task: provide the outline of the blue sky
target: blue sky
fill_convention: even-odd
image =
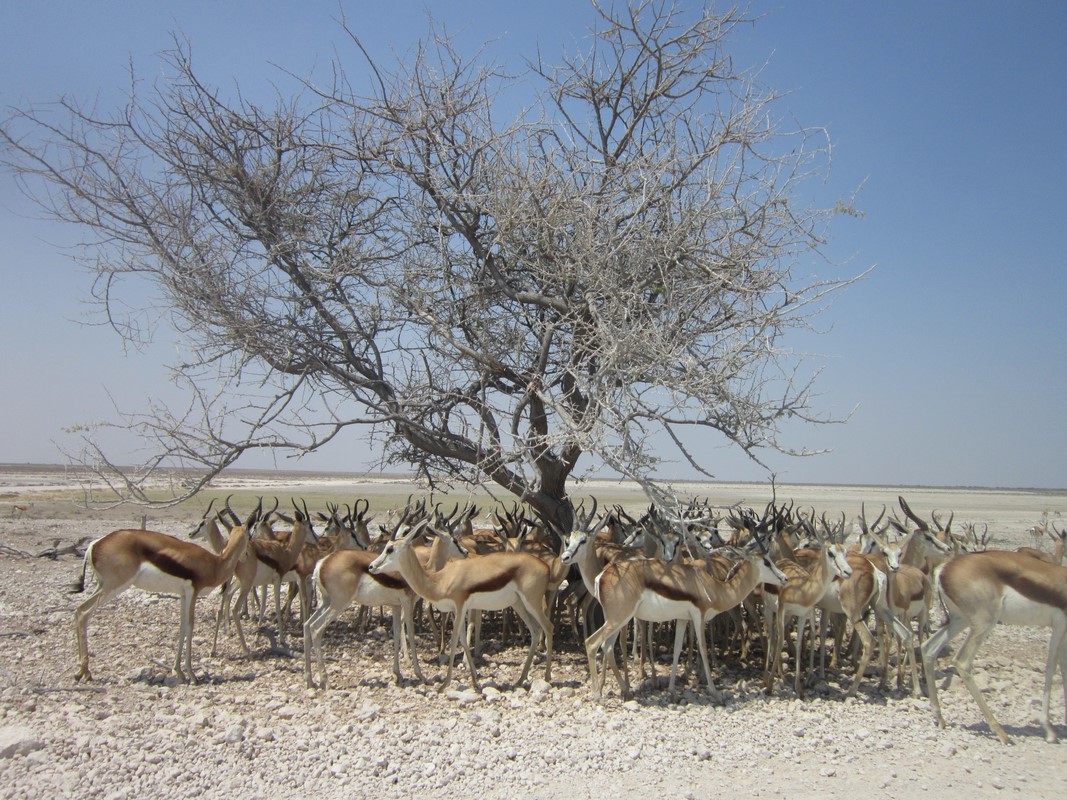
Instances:
[[[826,126],[834,146],[831,177],[809,188],[819,202],[849,197],[858,186],[862,219],[840,218],[832,229],[825,274],[842,275],[878,265],[867,279],[845,292],[819,322],[826,334],[796,340],[813,365],[823,365],[820,407],[838,415],[853,413],[848,424],[790,431],[789,444],[834,452],[810,459],[770,459],[781,481],[1066,488],[1067,340],[1062,319],[1067,283],[1061,233],[1067,230],[1067,47],[1067,3],[920,2],[754,3],[748,8],[763,19],[736,34],[731,49],[737,66],[762,67],[762,82],[786,94],[778,110],[807,126]],[[122,102],[129,62],[147,80],[157,74],[160,54],[179,32],[192,42],[194,64],[207,82],[259,92],[292,84],[283,71],[323,75],[337,53],[352,57],[337,22],[340,6],[333,2],[49,2],[0,4],[0,107],[46,102],[66,93],[110,110]],[[0,462],[57,462],[65,427],[114,416],[112,397],[128,409],[144,408],[148,398],[172,396],[163,366],[174,350],[163,340],[144,353],[126,353],[109,329],[81,325],[90,281],[62,248],[77,240],[77,232],[41,220],[7,175],[0,174],[0,267],[5,299],[0,328],[7,359],[0,376]],[[406,51],[425,26],[425,8],[471,47],[483,42],[498,62],[539,49],[550,58],[582,37],[592,16],[579,0],[426,3],[395,0],[387,3],[344,3],[350,24],[382,57]],[[355,437],[285,468],[361,469],[365,460],[361,438]],[[723,480],[761,480],[766,475],[737,454],[721,448],[707,460]]]

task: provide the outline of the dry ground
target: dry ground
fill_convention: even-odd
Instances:
[[[601,706],[590,699],[577,643],[560,630],[560,650],[550,685],[536,679],[529,688],[513,687],[524,651],[491,647],[481,670],[485,693],[470,692],[462,664],[450,693],[391,678],[387,625],[357,637],[350,614],[327,630],[331,691],[305,690],[300,659],[270,651],[268,638],[257,638],[250,660],[227,638],[217,659],[208,654],[216,595],[200,601],[193,663],[206,680],[195,686],[177,684],[165,674],[177,632],[177,601],[131,590],[96,615],[89,629],[95,683],[76,685],[72,613],[80,597],[64,590],[79,574],[82,563],[71,554],[52,559],[11,555],[10,549],[32,553],[141,522],[140,509],[91,512],[75,507],[59,473],[0,470],[0,545],[10,551],[0,562],[0,796],[7,797],[412,797],[649,797],[903,797],[925,792],[940,798],[996,796],[1062,797],[1067,786],[1062,745],[1047,745],[1036,722],[1048,636],[1045,630],[998,629],[978,656],[978,679],[1015,743],[1001,746],[958,680],[943,698],[948,729],[934,729],[926,702],[897,691],[879,694],[873,674],[854,701],[843,698],[849,676],[833,673],[803,702],[783,687],[771,698],[764,696],[756,672],[721,661],[715,677],[728,699],[721,707],[688,688],[672,698],[646,682],[625,704],[613,695]],[[1026,531],[1045,511],[1067,514],[1065,493],[836,487],[779,487],[779,494],[833,513],[892,503],[902,491],[919,513],[956,511],[956,521],[986,522],[999,546],[1030,544]],[[300,495],[351,501],[360,491],[372,497],[372,511],[402,502],[411,488],[404,483],[299,483],[290,477],[259,484],[253,477],[219,491],[240,490],[235,505],[257,492]],[[183,536],[190,529],[202,505],[149,513],[149,526]],[[719,502],[763,503],[764,487],[720,484],[700,492]],[[595,486],[598,495],[640,505],[640,499],[624,486]],[[1062,737],[1067,737],[1061,686],[1053,690],[1053,718]],[[419,638],[424,670],[434,675],[429,636]],[[12,504],[33,506],[12,514]]]

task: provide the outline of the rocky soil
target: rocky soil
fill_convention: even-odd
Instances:
[[[873,674],[856,699],[844,699],[850,675],[831,673],[802,701],[786,688],[767,698],[755,670],[720,661],[715,678],[728,697],[722,706],[685,687],[673,697],[647,680],[626,703],[613,694],[601,705],[592,701],[584,677],[584,658],[571,634],[563,630],[550,684],[538,664],[529,687],[514,687],[525,650],[491,645],[480,669],[484,691],[472,692],[465,666],[457,663],[457,680],[444,694],[410,680],[393,682],[388,623],[358,637],[351,612],[326,632],[331,690],[305,690],[302,659],[275,651],[265,636],[254,640],[252,658],[244,658],[235,639],[224,639],[217,659],[208,655],[216,594],[200,601],[193,661],[202,683],[185,686],[167,674],[177,632],[177,600],[131,590],[96,614],[89,629],[94,683],[77,685],[72,613],[82,597],[65,592],[82,568],[73,554],[51,559],[23,555],[139,523],[140,511],[95,516],[66,502],[41,502],[15,516],[0,508],[0,796],[9,798],[302,797],[582,798],[623,797],[904,797],[924,793],[941,798],[1001,796],[1062,797],[1067,788],[1062,746],[1046,744],[1038,722],[1048,631],[999,628],[979,654],[977,677],[1014,742],[1005,747],[991,732],[959,680],[942,696],[948,729],[934,728],[926,701],[896,690],[880,694]],[[1065,498],[1061,493],[984,517],[1002,545],[1030,544],[1024,528]],[[176,511],[153,526],[183,535],[197,513]],[[1067,737],[1060,685],[1053,692],[1053,717],[1061,737]],[[423,632],[418,645],[428,677],[441,669],[430,661],[431,637]]]

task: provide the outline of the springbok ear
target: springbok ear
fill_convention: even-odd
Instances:
[[[428,519],[422,519],[401,535],[398,527],[392,541],[405,542],[409,542],[415,539],[425,530],[428,525]]]
[[[737,560],[731,567],[727,573],[723,580],[726,582],[730,581],[736,574],[739,569],[746,563],[745,560]]]

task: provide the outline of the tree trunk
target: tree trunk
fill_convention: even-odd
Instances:
[[[550,468],[542,467],[541,476],[541,490],[525,498],[541,519],[548,524],[552,534],[561,540],[573,529],[575,516],[574,507],[566,492],[566,482],[571,470],[570,466],[557,465]]]

